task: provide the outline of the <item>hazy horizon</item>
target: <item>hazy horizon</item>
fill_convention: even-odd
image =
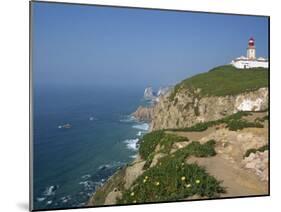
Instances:
[[[256,41],[257,56],[268,57],[268,18],[264,17],[184,12],[104,7],[33,2],[33,17],[32,46],[33,60],[32,64],[34,84],[38,85],[109,86],[132,86],[140,87],[151,86],[156,87],[173,84],[195,74],[207,71],[213,67],[230,63],[232,59],[245,54],[249,37],[254,37]]]

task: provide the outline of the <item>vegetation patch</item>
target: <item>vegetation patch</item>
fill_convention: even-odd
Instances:
[[[244,116],[247,116],[251,114],[251,112],[249,112],[241,111],[234,114],[218,120],[206,122],[198,123],[190,127],[184,128],[169,129],[167,130],[176,131],[196,132],[201,132],[206,130],[210,127],[221,124],[226,124],[226,128],[233,131],[242,130],[240,129],[251,127],[262,128],[263,126],[261,123],[257,122],[250,122],[241,118]]]
[[[264,122],[264,121],[269,119],[269,116],[267,115],[263,116],[265,117],[259,118],[259,117],[254,120],[257,122]]]
[[[244,155],[244,158],[249,156],[251,153],[255,153],[259,151],[260,152],[265,152],[263,151],[268,150],[269,146],[267,145],[269,144],[265,145],[259,148],[254,148],[248,149]]]
[[[185,158],[191,155],[198,157],[208,157],[216,155],[216,153],[214,147],[216,142],[214,141],[216,140],[210,140],[203,144],[201,144],[197,141],[194,141],[185,148],[178,150],[180,151],[175,152],[175,154],[177,157],[181,157]]]
[[[235,131],[240,130],[246,128],[252,127],[259,128],[263,128],[263,125],[261,123],[255,122],[251,122],[244,120],[240,119],[242,120],[230,120],[227,124],[227,128],[230,130]]]
[[[139,152],[141,157],[146,160],[148,161],[152,161],[152,159],[153,159],[151,155],[154,151],[157,145],[159,144],[160,148],[160,152],[167,153],[171,150],[173,143],[183,141],[188,141],[188,138],[179,136],[172,134],[168,134],[166,133],[162,130],[157,130],[159,131],[154,131],[145,135],[140,143]]]
[[[200,89],[200,96],[217,96],[236,95],[240,93],[252,91],[256,90],[262,87],[268,87],[268,69],[264,68],[252,68],[246,71],[236,68],[231,65],[227,65],[223,66],[217,67],[208,72],[200,74],[194,76],[184,80],[180,83],[176,85],[174,89],[171,93],[169,97],[170,101],[173,101],[177,93],[181,90],[189,89],[190,90]]]
[[[174,153],[161,158],[158,164],[144,172],[133,184],[130,188],[123,193],[122,199],[118,199],[118,204],[142,203],[149,202],[171,201],[178,200],[196,195],[212,198],[217,196],[221,193],[225,192],[224,188],[219,184],[221,183],[207,173],[204,168],[200,167],[196,164],[185,164],[185,157],[193,155],[200,157],[205,157],[212,156],[216,154],[214,149],[215,141],[211,140],[204,144],[194,141],[186,147],[177,151]]]

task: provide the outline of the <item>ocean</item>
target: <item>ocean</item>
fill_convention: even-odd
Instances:
[[[146,103],[143,99],[143,88],[118,88],[86,86],[78,86],[74,87],[70,86],[39,86],[34,88],[33,98],[34,102],[33,108],[34,114],[33,154],[34,158],[33,163],[33,188],[34,209],[45,209],[75,207],[82,207],[87,204],[89,198],[98,186],[102,185],[117,169],[131,162],[135,157],[137,153],[137,143],[141,136],[148,131],[149,124],[137,121],[129,115],[136,110],[138,106]]]

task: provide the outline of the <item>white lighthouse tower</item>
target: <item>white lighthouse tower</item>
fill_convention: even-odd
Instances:
[[[230,64],[239,69],[246,69],[255,68],[259,67],[268,68],[268,59],[261,57],[256,58],[256,52],[255,41],[253,37],[252,37],[248,40],[247,55],[248,56],[241,56],[233,60],[232,60]]]
[[[256,58],[256,51],[254,38],[251,37],[248,42],[247,54],[247,58],[251,60],[255,60]]]

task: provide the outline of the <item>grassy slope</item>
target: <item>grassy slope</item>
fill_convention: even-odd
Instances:
[[[268,86],[268,69],[262,68],[255,68],[244,70],[238,69],[230,65],[223,66],[217,67],[208,72],[196,75],[190,78],[184,80],[180,83],[176,85],[174,90],[171,94],[170,99],[172,100],[177,92],[182,89],[192,88],[194,89],[201,88],[201,96],[216,96],[235,95],[244,92],[257,90],[259,88]]]
[[[200,167],[196,164],[186,164],[185,161],[186,157],[193,155],[199,157],[207,157],[214,156],[216,153],[214,147],[215,141],[211,140],[204,144],[195,141],[191,142],[188,146],[164,157],[160,161],[157,165],[147,170],[139,177],[137,179],[130,188],[123,193],[122,199],[119,199],[118,204],[153,202],[170,201],[178,200],[196,195],[212,198],[217,196],[221,193],[225,192],[224,188],[219,184],[221,183],[207,173],[204,168]]]

